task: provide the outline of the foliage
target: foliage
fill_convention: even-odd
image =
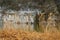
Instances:
[[[16,0],[0,0],[0,6],[2,7],[6,7],[6,9],[11,9],[18,10],[19,8],[17,3]]]

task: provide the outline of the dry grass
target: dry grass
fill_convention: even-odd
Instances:
[[[0,40],[60,40],[60,32],[56,32],[52,33],[53,32],[49,33],[50,32],[43,33],[31,32],[19,30],[11,29],[12,30],[5,29],[4,30],[0,30]]]

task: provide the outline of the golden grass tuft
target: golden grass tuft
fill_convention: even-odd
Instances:
[[[25,31],[12,29],[7,30],[9,29],[3,29],[5,30],[0,30],[0,40],[60,40],[60,32],[53,32],[55,33],[51,32],[42,33],[34,32]]]

